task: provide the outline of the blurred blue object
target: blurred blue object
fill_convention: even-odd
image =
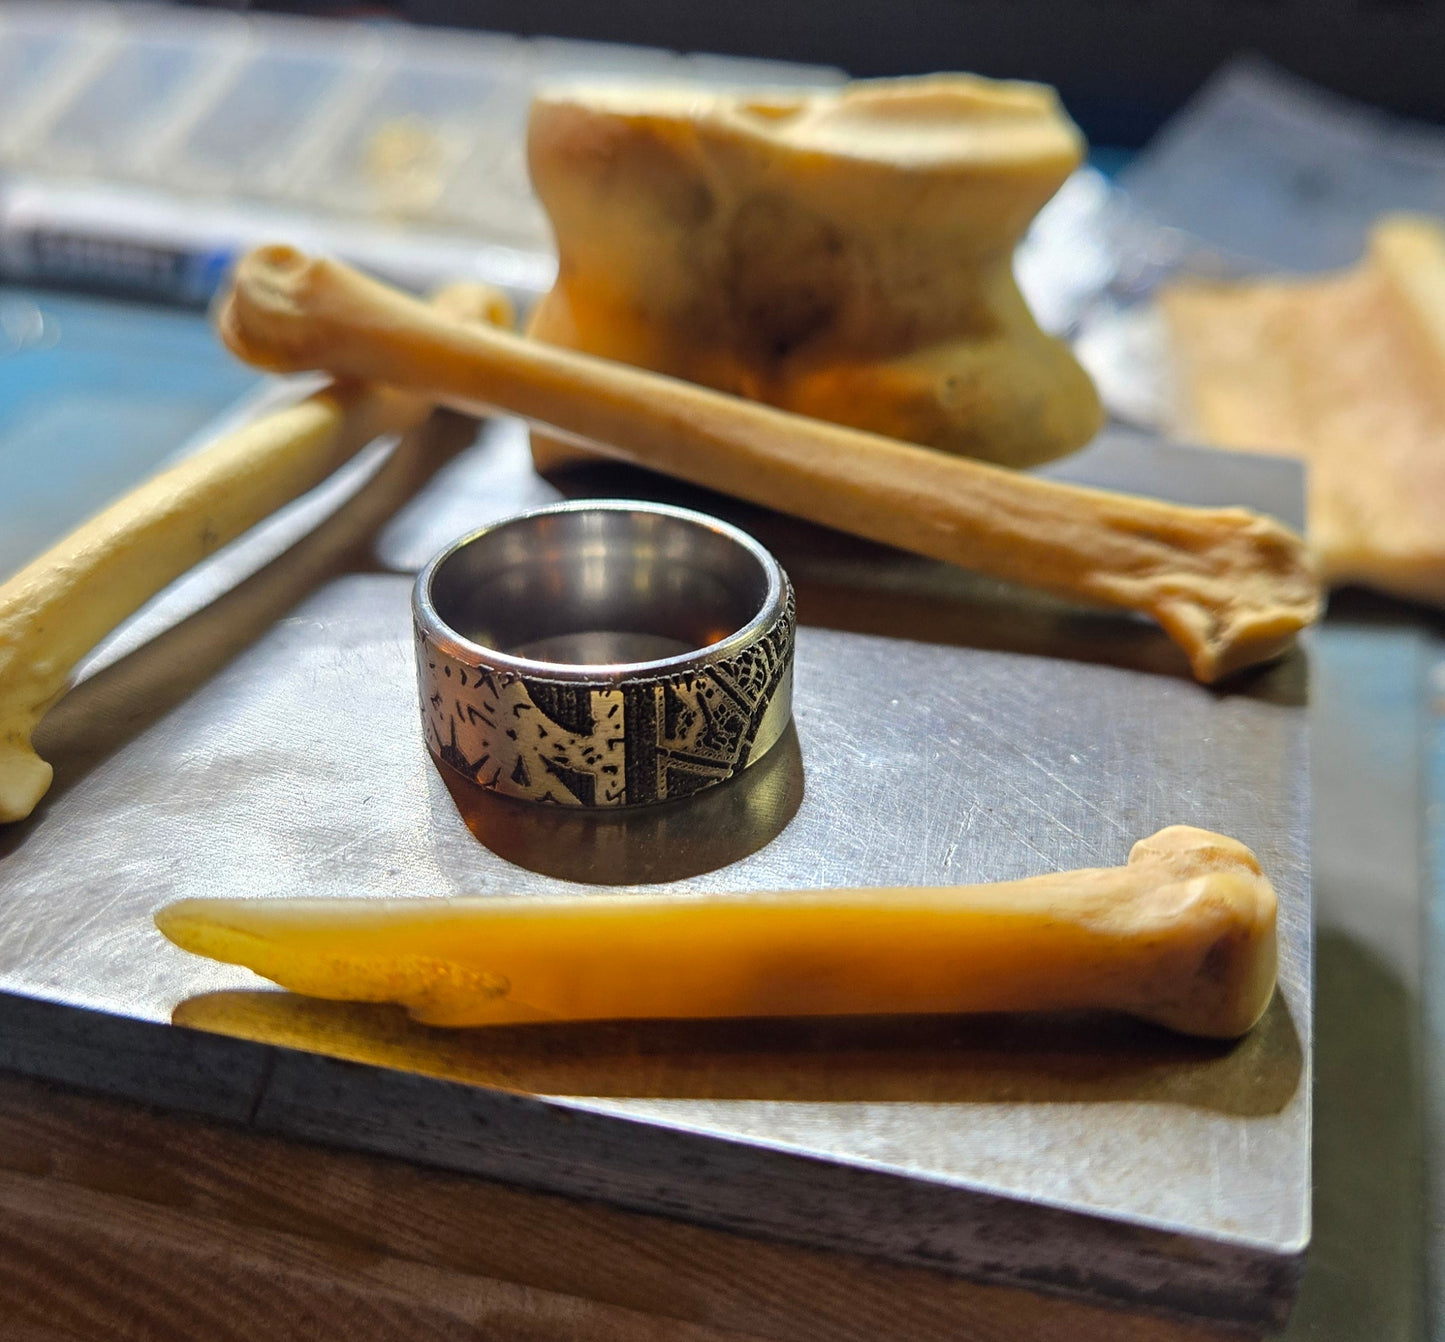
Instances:
[[[258,380],[258,375],[238,363],[218,344],[201,315],[136,304],[0,287],[0,581],[115,496],[149,474]]]

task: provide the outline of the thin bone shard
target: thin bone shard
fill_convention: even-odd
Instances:
[[[520,1021],[801,1015],[1010,1012],[1094,1009],[1125,1012],[1185,1033],[1228,1039],[1243,1034],[1260,1018],[1273,993],[1277,969],[1275,892],[1250,851],[1232,838],[1175,825],[1134,846],[1126,866],[1052,874],[992,885],[667,896],[605,895],[427,900],[185,900],[161,910],[155,919],[163,934],[187,950],[250,968],[297,992],[336,1000],[397,1001],[427,1024],[461,1026]]]
[[[1184,650],[1197,679],[1207,682],[1281,654],[1319,613],[1320,591],[1302,541],[1284,525],[1244,509],[1200,509],[1051,482],[797,415],[661,375],[546,345],[508,332],[464,326],[340,264],[269,246],[245,257],[218,317],[222,336],[236,354],[261,367],[291,371],[314,367],[369,381],[381,379],[475,412],[480,406],[517,415],[627,460],[835,528],[1017,583],[1151,615]]]

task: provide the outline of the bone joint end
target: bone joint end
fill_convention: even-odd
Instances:
[[[29,743],[28,736],[15,733],[0,741],[0,824],[16,822],[28,818],[49,789],[53,776],[53,768],[38,756]]]

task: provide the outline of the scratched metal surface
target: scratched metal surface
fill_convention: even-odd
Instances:
[[[149,1021],[172,1021],[559,1098],[565,1106],[785,1150],[1029,1204],[1075,1208],[1129,1223],[1206,1261],[1212,1249],[1290,1260],[1308,1240],[1311,971],[1305,658],[1302,654],[1223,693],[1195,686],[1172,647],[1145,624],[1064,607],[614,467],[576,477],[572,491],[675,498],[728,513],[776,549],[800,590],[795,733],[753,775],[686,805],[602,819],[549,813],[448,789],[426,756],[418,731],[408,618],[409,572],[465,528],[559,496],[531,472],[519,426],[498,423],[458,452],[468,433],[446,422],[384,461],[378,453],[169,592],[91,662],[88,678],[46,719],[38,743],[57,768],[57,786],[31,822],[0,832],[0,990]],[[1256,850],[1281,894],[1281,990],[1264,1023],[1237,1048],[1206,1047],[1129,1024],[1067,1019],[697,1031],[519,1031],[445,1038],[371,1010],[307,1008],[242,971],[191,958],[162,941],[149,920],[157,905],[186,895],[439,895],[622,885],[648,890],[970,882],[1122,861],[1134,840],[1178,820],[1229,832]],[[1299,475],[1291,464],[1238,459],[1112,436],[1056,473],[1298,513]]]

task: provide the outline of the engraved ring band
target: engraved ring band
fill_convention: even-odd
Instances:
[[[428,748],[439,764],[496,793],[563,806],[609,808],[649,804],[684,797],[731,778],[774,746],[790,721],[795,620],[793,589],[780,565],[759,543],[733,526],[689,510],[633,501],[585,501],[535,511],[477,530],[449,546],[423,569],[414,588],[413,609],[423,725]]]

